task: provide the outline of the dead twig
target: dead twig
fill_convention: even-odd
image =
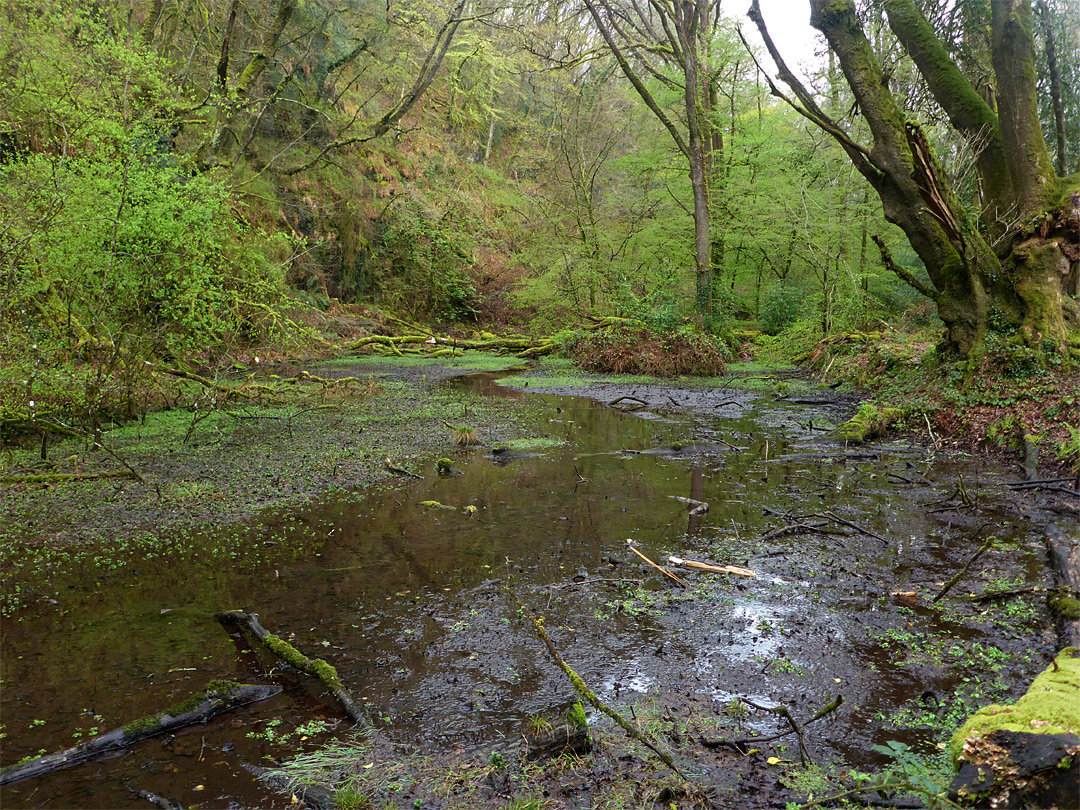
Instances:
[[[628,538],[626,542],[629,549],[648,564],[684,588],[688,588],[687,583],[671,572],[658,565],[635,548],[632,539]]]
[[[890,542],[886,538],[870,530],[864,528],[854,523],[841,518],[829,510],[823,513],[811,515],[813,517],[826,518],[840,524],[872,537],[886,543]]]
[[[390,458],[386,458],[384,463],[387,470],[396,474],[419,479],[423,477],[408,470],[394,465]]]
[[[952,577],[931,601],[932,605],[938,603],[958,581],[965,576],[977,559],[996,542],[996,536],[990,536],[984,544],[971,558],[968,562],[957,574]],[[965,539],[970,540],[978,536],[981,532],[990,523],[985,523]]]
[[[778,740],[792,733],[796,733],[799,739],[800,753],[801,757],[805,756],[804,762],[814,763],[805,744],[804,730],[806,726],[829,715],[838,709],[844,702],[843,696],[839,694],[815,713],[812,717],[800,724],[785,706],[768,707],[760,705],[746,698],[738,698],[743,702],[758,709],[782,716],[788,723],[791,729],[774,735],[728,740],[724,739],[712,740],[702,737],[700,741],[703,746],[708,748],[728,747],[738,751],[747,745],[751,745]]]

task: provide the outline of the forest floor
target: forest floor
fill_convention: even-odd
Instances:
[[[205,417],[195,411],[152,413],[143,423],[116,427],[102,436],[107,450],[90,450],[76,438],[50,449],[50,458],[66,460],[65,470],[116,473],[120,478],[6,488],[0,524],[5,614],[49,603],[62,587],[71,549],[107,544],[106,552],[77,565],[85,578],[87,565],[103,559],[101,576],[146,552],[145,541],[188,526],[244,520],[271,506],[295,505],[328,492],[397,486],[432,470],[436,457],[454,454],[452,425],[468,425],[486,446],[527,438],[537,417],[529,400],[490,397],[469,389],[452,389],[436,384],[450,376],[515,367],[515,359],[468,356],[458,361],[374,364],[371,380],[349,383],[344,389],[323,385],[301,386],[287,398],[218,410]],[[741,727],[749,708],[736,700],[719,713],[712,697],[678,674],[686,662],[671,661],[667,688],[632,703],[631,714],[672,752],[687,778],[680,777],[604,720],[596,724],[592,753],[540,762],[519,761],[494,749],[411,751],[383,735],[354,741],[352,756],[353,795],[309,792],[311,806],[366,807],[379,796],[388,806],[433,808],[662,807],[779,807],[855,783],[863,777],[845,768],[803,764],[794,739],[733,750],[702,741],[752,730]],[[999,681],[1022,682],[1040,663],[1025,656],[1033,645],[1049,649],[1046,611],[1029,604],[1018,633],[1005,607],[972,607],[949,615],[948,622],[973,622],[1003,657],[982,662]],[[723,399],[738,402],[767,388],[773,397],[818,399],[810,418],[833,423],[853,409],[856,397],[817,390],[798,374],[750,368],[741,380],[724,378]],[[571,391],[610,403],[624,397],[676,410],[708,407],[707,396],[692,386],[641,380],[585,385],[578,377]],[[865,674],[828,661],[833,619],[816,621],[784,639],[784,659],[814,661],[816,675],[848,684]],[[998,489],[992,511],[998,520],[1076,520],[1076,504],[1059,494]],[[674,620],[690,625],[719,608],[705,599],[690,607],[674,599],[665,609]],[[535,391],[571,392],[549,368],[526,374],[524,385]],[[930,658],[944,654],[908,637],[896,652],[925,659],[919,667],[960,665]],[[1023,559],[1005,554],[991,567],[996,582],[1024,579]],[[853,600],[889,600],[888,588],[854,578]],[[886,615],[860,614],[859,622],[880,621],[879,633],[895,632],[903,598]],[[9,448],[9,467],[34,470],[37,447]],[[488,631],[476,644],[514,643],[512,636]],[[752,679],[726,685],[735,694],[757,694]],[[912,503],[928,503],[942,493],[931,488],[912,494]],[[808,701],[792,708],[804,722],[820,705]],[[366,752],[376,767],[359,769],[357,754]],[[921,607],[911,621],[938,622]],[[286,379],[300,370],[282,366],[273,370]],[[318,368],[323,379],[335,375],[333,364]],[[353,359],[340,373],[356,375]],[[855,559],[862,551],[850,546],[844,552]],[[793,556],[791,573],[798,577],[799,559]]]

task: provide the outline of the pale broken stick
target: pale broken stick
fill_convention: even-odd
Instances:
[[[744,577],[757,577],[756,572],[746,568],[735,566],[723,565],[719,565],[681,558],[676,556],[668,556],[668,562],[673,566],[682,568],[710,573],[723,574],[727,574]]]
[[[635,548],[631,538],[627,538],[627,547],[638,556],[651,566],[684,588],[689,588],[687,583],[671,572],[658,565]]]
[[[668,496],[675,500],[688,505],[692,507],[688,514],[693,516],[705,513],[709,511],[709,503],[698,500],[681,496]]]

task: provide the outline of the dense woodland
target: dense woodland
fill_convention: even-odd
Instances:
[[[943,357],[969,363],[1002,345],[1030,366],[1069,367],[1080,347],[1080,8],[1075,0],[812,2],[812,22],[821,32],[819,70],[800,81],[773,45],[758,11],[705,0],[497,4],[474,0],[336,4],[319,0],[145,0],[65,4],[38,0],[2,0],[0,99],[0,285],[3,289],[0,410],[8,425],[43,415],[142,408],[155,370],[250,360],[255,347],[286,352],[327,340],[328,315],[364,305],[450,328],[566,335],[588,315],[630,317],[655,332],[701,331],[732,348],[748,326],[774,336],[771,350],[798,358],[828,335],[899,328],[928,330]]]

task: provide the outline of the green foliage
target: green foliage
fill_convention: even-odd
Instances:
[[[456,223],[446,215],[437,219],[411,200],[391,207],[381,221],[376,241],[365,263],[365,270],[374,283],[376,298],[392,308],[403,310],[411,316],[424,315],[455,319],[475,319],[480,302],[475,285],[467,273],[472,261],[473,244],[466,231],[468,222]]]
[[[1068,430],[1069,434],[1068,438],[1058,443],[1055,448],[1055,454],[1059,460],[1070,465],[1075,470],[1080,470],[1080,426],[1074,426],[1066,423],[1064,427]]]
[[[781,332],[798,318],[802,310],[805,292],[793,287],[778,287],[768,293],[762,305],[759,318],[762,330],[767,334],[775,336]]]

